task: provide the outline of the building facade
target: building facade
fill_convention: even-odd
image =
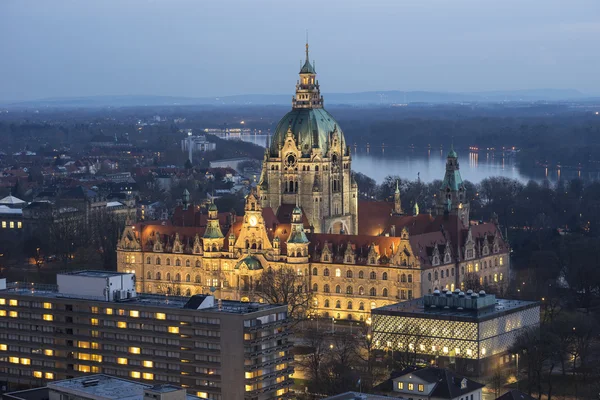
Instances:
[[[147,383],[167,383],[181,386],[201,398],[243,400],[280,399],[287,396],[293,370],[290,364],[293,359],[289,352],[291,345],[287,341],[287,308],[283,306],[217,300],[212,296],[203,295],[188,297],[136,294],[134,274],[99,271],[83,271],[57,275],[58,288],[53,285],[9,284],[0,291],[0,379],[10,386],[26,385],[35,387],[52,380],[68,379],[88,373],[103,373]]]
[[[416,355],[425,363],[434,363],[442,367],[454,365],[456,370],[466,374],[480,375],[497,365],[509,362],[507,353],[517,336],[527,328],[540,326],[540,305],[536,302],[498,299],[494,296],[484,292],[474,293],[470,290],[465,293],[456,288],[455,292],[445,291],[437,291],[420,299],[383,307],[372,311],[372,323],[373,339],[377,348],[410,353]]]
[[[270,207],[277,211],[281,205],[300,205],[315,233],[354,234],[358,231],[358,191],[357,186],[351,175],[351,155],[340,126],[331,114],[324,109],[324,103],[314,65],[309,62],[308,43],[306,49],[306,60],[299,73],[300,77],[296,85],[296,93],[292,100],[292,110],[281,119],[274,132],[272,140],[265,153],[258,194],[262,207]]]

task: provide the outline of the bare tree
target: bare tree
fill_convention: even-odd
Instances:
[[[311,304],[312,294],[308,287],[307,278],[300,274],[291,267],[282,267],[278,269],[269,269],[263,273],[259,283],[256,288],[256,294],[266,302],[273,304],[287,304],[289,309],[289,313],[292,318],[299,319],[305,316]]]

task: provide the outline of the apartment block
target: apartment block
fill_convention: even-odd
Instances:
[[[52,381],[70,379],[87,374],[106,374],[154,385],[160,383],[181,386],[198,397],[219,400],[260,400],[286,398],[292,381],[289,376],[293,371],[288,334],[287,306],[220,300],[209,295],[181,296],[142,294],[135,292],[135,274],[100,271],[80,271],[57,275],[57,285],[43,285],[16,283],[0,284],[0,380],[11,388],[36,387]]]

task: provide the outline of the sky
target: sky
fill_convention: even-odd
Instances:
[[[322,93],[386,90],[418,90],[453,92],[552,88],[577,89],[589,95],[600,95],[600,0],[325,0],[0,0],[0,101],[18,101],[47,98],[107,95],[154,95],[206,97],[240,94],[289,94],[293,93],[308,30],[311,60],[315,60]]]

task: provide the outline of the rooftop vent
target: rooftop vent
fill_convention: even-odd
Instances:
[[[99,379],[86,379],[81,382],[83,387],[87,387],[96,386],[99,384]]]

